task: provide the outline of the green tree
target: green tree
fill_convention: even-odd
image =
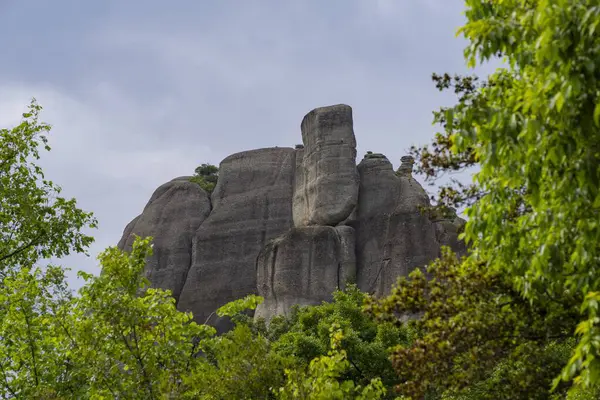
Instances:
[[[374,379],[380,378],[385,387],[392,388],[398,381],[390,360],[390,349],[399,344],[408,344],[413,340],[414,332],[403,325],[397,325],[391,322],[379,322],[361,310],[366,297],[355,285],[349,285],[345,290],[334,292],[332,302],[310,307],[294,307],[289,317],[279,316],[273,318],[265,335],[273,342],[273,351],[285,356],[293,356],[306,368],[314,358],[329,356],[331,341],[330,330],[333,325],[339,326],[344,333],[339,345],[345,350],[344,358],[349,365],[340,375],[342,380],[352,381],[359,385],[366,386]]]
[[[206,163],[204,163],[195,169],[195,175],[189,181],[196,183],[202,187],[206,192],[210,194],[214,189],[217,183],[218,179],[218,167]]]
[[[453,149],[458,152],[473,149],[480,168],[474,179],[485,195],[468,210],[469,221],[466,227],[466,237],[473,245],[472,259],[484,260],[489,268],[509,274],[522,294],[532,301],[575,296],[581,298],[583,317],[577,329],[579,341],[574,354],[561,377],[566,380],[576,377],[576,383],[587,385],[600,382],[600,326],[596,314],[600,277],[596,272],[600,266],[600,122],[600,33],[600,6],[596,0],[489,1],[467,0],[467,24],[459,30],[470,43],[464,54],[470,66],[501,54],[509,66],[498,70],[488,78],[492,84],[480,90],[483,106],[455,111],[450,127]]]
[[[50,267],[43,270],[39,268],[32,269],[24,267],[3,278],[0,287],[0,398],[7,399],[29,398],[34,399],[43,394],[49,395],[57,391],[67,394],[73,390],[72,381],[68,376],[69,372],[69,361],[64,352],[58,350],[63,344],[60,323],[65,321],[60,315],[63,304],[70,302],[71,297],[65,281],[63,268]]]
[[[499,69],[480,84],[475,77],[433,76],[440,89],[453,88],[459,97],[457,105],[435,112],[435,122],[443,124],[444,132],[437,134],[432,147],[413,148],[420,170],[432,178],[443,172],[478,166],[473,184],[463,185],[455,182],[441,188],[437,203],[443,207],[466,204],[468,219],[465,238],[469,241],[471,250],[469,263],[504,278],[536,308],[549,310],[557,316],[582,311],[576,332],[579,339],[572,356],[560,377],[566,381],[572,379],[586,387],[597,385],[600,379],[600,331],[597,310],[600,279],[596,272],[599,266],[600,174],[600,95],[598,62],[600,55],[600,6],[597,1],[548,0],[536,1],[511,0],[499,2],[467,0],[467,23],[459,31],[470,41],[464,55],[471,66],[498,56],[505,60],[507,67]],[[574,333],[577,319],[564,328]],[[571,393],[585,393],[585,389],[575,386]]]
[[[402,324],[399,317],[419,316],[408,323],[419,334],[411,343],[397,345],[393,350],[391,358],[400,382],[397,388],[401,394],[413,397],[479,399],[547,399],[553,378],[559,373],[573,347],[572,327],[578,316],[575,308],[566,309],[559,305],[530,303],[515,290],[510,278],[467,260],[460,260],[446,247],[442,257],[427,268],[429,279],[418,268],[407,278],[400,278],[388,297],[378,300],[369,297],[364,308],[382,320]],[[566,384],[559,389],[563,395]]]
[[[260,320],[255,322],[243,311],[254,308],[262,299],[252,296],[233,302],[221,308],[217,313],[231,317],[236,324],[234,329],[210,342],[204,350],[209,363],[202,364],[190,378],[194,389],[190,393],[193,398],[238,398],[243,399],[273,398],[277,395],[287,398],[319,398],[307,397],[309,391],[314,397],[322,390],[322,396],[355,395],[363,390],[378,392],[380,386],[385,389],[380,398],[394,398],[390,389],[398,381],[389,358],[389,348],[399,343],[408,343],[411,339],[410,332],[391,323],[377,323],[375,319],[362,312],[362,306],[365,296],[354,285],[343,291],[336,291],[332,302],[314,306],[294,307],[289,316],[278,316],[272,319],[268,327]],[[332,326],[343,333],[336,341],[336,350],[332,349]]]
[[[387,391],[379,378],[372,379],[366,386],[362,387],[352,380],[342,380],[344,373],[351,368],[346,351],[342,348],[343,330],[340,326],[334,323],[330,328],[330,349],[326,356],[318,356],[311,361],[307,369],[286,370],[287,383],[277,391],[277,398],[284,400],[329,400],[340,399],[373,400],[382,399]]]
[[[72,252],[84,252],[94,239],[82,232],[86,228],[96,228],[96,221],[91,214],[78,209],[75,199],[66,199],[59,196],[61,188],[45,178],[42,169],[34,162],[40,158],[40,146],[49,151],[47,135],[50,131],[50,126],[39,121],[39,114],[43,108],[33,99],[20,124],[10,129],[0,129],[0,273],[5,274],[8,269],[17,269],[23,267],[33,267],[40,259],[65,256]]]
[[[296,363],[293,357],[285,357],[272,351],[271,343],[263,336],[252,331],[248,325],[239,324],[232,330],[207,342],[203,349],[206,362],[201,363],[186,379],[190,389],[184,398],[197,399],[274,399],[273,388],[280,388],[285,382],[284,369],[289,368],[295,368]]]
[[[64,338],[73,338],[69,352],[79,365],[79,372],[89,379],[87,392],[91,396],[112,396],[116,398],[146,399],[177,398],[188,391],[185,379],[203,359],[197,357],[205,342],[217,333],[211,326],[195,324],[191,313],[178,312],[170,291],[151,288],[142,273],[147,259],[151,254],[150,238],[136,238],[131,253],[125,253],[112,246],[99,256],[102,267],[102,275],[81,274],[87,282],[73,302],[67,319],[72,331]]]
[[[69,362],[54,350],[61,346],[58,331],[62,320],[53,317],[61,314],[62,305],[70,302],[72,297],[65,282],[64,269],[58,267],[37,265],[44,259],[55,257],[59,258],[74,252],[84,252],[94,239],[82,232],[86,228],[95,228],[96,221],[91,214],[78,209],[75,199],[68,200],[59,196],[61,188],[45,178],[42,169],[35,163],[40,157],[40,146],[50,151],[46,135],[50,132],[50,126],[38,120],[42,107],[33,99],[20,124],[15,127],[0,129],[0,398],[40,398],[51,395],[51,388],[60,386],[67,391],[69,386],[68,371],[57,367]]]
[[[295,366],[295,360],[291,357],[282,356],[276,352],[272,351],[272,344],[264,335],[252,328],[251,318],[248,314],[247,310],[254,310],[263,300],[260,296],[249,295],[241,299],[228,303],[220,308],[215,312],[221,317],[226,316],[231,318],[235,325],[232,330],[205,343],[203,352],[206,362],[200,364],[186,379],[191,389],[186,393],[185,398],[196,399],[274,399],[273,388],[280,388],[284,383],[284,370]]]
[[[147,258],[151,253],[150,240],[137,238],[129,255],[115,248],[109,248],[99,256],[104,272],[98,276],[80,273],[88,283],[80,290],[79,296],[70,296],[62,268],[50,268],[42,273],[39,269],[32,273],[25,268],[4,281],[0,293],[0,306],[3,312],[3,318],[0,324],[0,379],[0,394],[2,398],[67,398],[90,399],[112,398],[147,399],[178,398],[189,391],[184,379],[204,360],[196,355],[215,333],[214,328],[194,323],[191,314],[176,311],[174,299],[168,291],[150,288],[142,273]]]

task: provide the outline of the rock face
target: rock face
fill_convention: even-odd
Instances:
[[[196,231],[193,239],[192,264],[182,291],[178,306],[181,310],[193,312],[197,320],[203,322],[220,306],[249,294],[256,292],[256,257],[267,241],[284,233],[292,226],[292,189],[295,165],[295,151],[291,148],[269,148],[238,153],[228,157],[221,162],[218,182],[211,196],[213,208],[209,216]],[[220,329],[226,329],[228,323],[213,316],[210,321]]]
[[[357,269],[357,284],[361,290],[372,292],[376,289],[380,271],[388,267],[391,261],[390,247],[388,243],[390,236],[390,222],[391,214],[399,200],[400,190],[398,179],[394,173],[392,165],[385,157],[365,157],[358,166],[360,177],[359,203],[355,225],[357,233],[356,245]]]
[[[128,224],[118,247],[129,250],[135,234],[154,236],[154,255],[148,262],[146,273],[154,286],[172,290],[180,310],[193,312],[198,323],[207,321],[222,331],[229,329],[229,321],[216,318],[214,311],[228,302],[252,293],[264,296],[264,302],[256,310],[255,317],[270,320],[274,315],[287,313],[294,304],[309,305],[331,300],[333,290],[344,288],[348,282],[356,282],[360,289],[379,295],[385,295],[399,276],[404,276],[439,256],[441,245],[448,245],[461,254],[467,250],[457,237],[465,221],[455,217],[435,218],[421,212],[419,207],[429,205],[428,195],[412,176],[412,159],[404,156],[397,173],[384,155],[370,153],[356,166],[356,142],[353,130],[352,109],[345,104],[313,109],[301,120],[302,144],[292,148],[269,148],[238,153],[225,158],[220,165],[218,183],[210,197],[187,177],[178,178],[159,187],[152,196],[142,214]]]
[[[338,105],[314,109],[305,116],[301,124],[302,138],[305,147],[298,152],[293,208],[294,223],[296,227],[315,225],[327,225],[334,226],[345,219],[356,206],[358,197],[358,175],[356,167],[356,142],[353,130],[352,109],[346,105]]]
[[[211,206],[208,194],[197,185],[188,181],[189,177],[180,177],[162,185],[154,192],[142,213],[128,224],[118,245],[120,249],[130,251],[134,240],[134,234],[142,237],[153,236],[153,254],[147,263],[145,274],[154,287],[172,290],[174,298],[178,301],[192,262],[191,255],[192,239],[197,229],[210,213]]]
[[[456,251],[462,251],[453,223],[448,226],[448,221],[433,222],[427,214],[421,211],[422,207],[430,205],[427,193],[412,176],[412,167],[413,161],[411,157],[403,157],[399,170],[395,173],[389,160],[383,155],[375,154],[366,156],[358,166],[360,177],[359,203],[356,226],[357,234],[356,248],[357,260],[357,283],[360,289],[379,296],[387,294],[399,276],[406,276],[415,269],[424,266],[439,256],[441,245],[449,245]]]
[[[465,225],[466,221],[458,217],[452,218],[445,218],[435,221],[437,239],[441,246],[447,246],[453,249],[456,254],[460,256],[466,255],[467,249],[466,243],[458,239],[458,237]]]
[[[269,319],[275,315],[286,313],[294,304],[305,305],[313,305],[331,299],[334,291],[345,286],[349,279],[353,279],[355,274],[354,239],[354,229],[350,227],[312,226],[292,229],[285,234],[269,242],[260,253],[257,260],[257,270],[258,294],[264,297],[265,301],[257,308],[255,317]]]

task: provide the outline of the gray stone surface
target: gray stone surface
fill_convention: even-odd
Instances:
[[[419,211],[419,206],[429,206],[428,196],[419,183],[413,179],[410,173],[405,170],[398,174],[394,173],[392,165],[387,158],[367,156],[359,163],[360,184],[356,228],[357,284],[361,290],[380,295],[387,294],[399,276],[405,276],[418,267],[422,267],[439,255],[439,244],[437,240],[435,227],[428,217]]]
[[[356,142],[353,129],[352,108],[346,105],[336,105],[327,107],[316,108],[307,114],[302,121],[301,127],[304,149],[297,149],[298,158],[297,165],[293,208],[294,222],[296,227],[315,225],[329,225],[334,226],[347,218],[356,206],[358,197],[358,175],[356,167]]]
[[[449,246],[459,257],[467,254],[467,247],[465,242],[457,238],[462,231],[466,222],[465,220],[459,217],[457,217],[450,219],[442,219],[434,222],[436,229],[436,237],[441,246]]]
[[[292,204],[293,222],[295,227],[307,226],[309,217],[308,210],[308,195],[305,189],[306,187],[306,170],[304,164],[305,147],[302,145],[296,145],[295,152],[295,163],[294,180]]]
[[[349,282],[356,282],[361,290],[380,295],[386,295],[399,276],[405,276],[439,256],[441,245],[447,245],[460,254],[466,254],[466,246],[457,237],[465,221],[455,216],[438,216],[420,212],[420,206],[429,206],[429,199],[423,188],[412,176],[413,158],[403,156],[397,173],[383,153],[369,153],[356,167],[356,144],[352,123],[352,109],[345,104],[314,109],[304,117],[301,126],[303,144],[290,148],[271,148],[248,151],[232,155],[221,161],[218,182],[210,198],[198,185],[189,182],[189,176],[178,177],[158,188],[151,197],[143,212],[126,226],[118,248],[130,250],[134,234],[155,237],[154,255],[148,262],[146,273],[154,286],[172,290],[180,310],[193,312],[197,323],[209,322],[221,333],[232,326],[227,319],[218,319],[214,313],[218,307],[251,293],[258,293],[266,299],[254,316],[269,319],[278,314],[286,314],[293,304],[310,305],[330,300],[333,291]]]
[[[339,267],[338,280],[338,289],[344,289],[348,283],[355,283],[356,281],[357,268],[355,248],[356,238],[356,233],[353,227],[343,225],[335,227],[335,229],[339,239],[338,256]]]
[[[332,299],[332,293],[339,288],[343,288],[348,281],[354,281],[355,268],[354,245],[354,229],[350,227],[310,226],[311,227],[293,228],[283,235],[269,242],[257,257],[257,282],[258,294],[264,297],[264,301],[256,310],[255,318],[263,318],[268,321],[274,316],[288,313],[292,305],[315,305]]]
[[[178,300],[191,264],[192,244],[192,238],[199,226],[210,213],[210,201],[206,192],[197,185],[182,177],[166,183],[157,188],[141,214],[128,224],[118,245],[121,250],[130,251],[136,234],[143,237],[153,236],[153,254],[147,263],[145,274],[154,287],[171,290],[176,300]]]
[[[193,241],[193,261],[179,301],[179,310],[193,312],[196,320],[203,324],[218,307],[256,291],[256,258],[267,241],[283,234],[292,226],[292,190],[295,162],[295,150],[291,148],[268,148],[234,154],[223,160],[220,165],[218,182],[212,194],[212,212],[196,232]],[[229,323],[212,316],[208,321],[221,331],[227,329]]]

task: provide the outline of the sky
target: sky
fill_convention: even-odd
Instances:
[[[432,125],[432,110],[454,103],[452,94],[438,92],[431,80],[432,72],[468,73],[463,57],[464,39],[455,37],[456,29],[464,23],[463,0],[239,0],[203,1],[113,0],[93,1],[71,0],[0,0],[0,128],[15,126],[33,96],[44,108],[41,119],[54,127],[49,137],[52,152],[44,153],[40,163],[48,177],[63,188],[62,196],[76,198],[81,209],[94,212],[100,227],[90,232],[96,240],[89,250],[90,256],[74,255],[61,260],[61,264],[72,269],[69,280],[74,289],[82,284],[75,276],[77,269],[98,274],[96,255],[107,247],[116,245],[127,223],[140,213],[154,190],[168,179],[191,174],[202,162],[216,164],[234,152],[265,147],[291,147],[301,142],[300,123],[304,115],[315,107],[344,103],[353,107],[354,128],[358,146],[358,162],[366,151],[383,152],[397,168],[410,146],[428,143],[438,128]],[[483,75],[494,70],[489,65],[471,72]]]

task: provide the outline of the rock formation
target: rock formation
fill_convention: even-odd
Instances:
[[[189,177],[180,177],[161,185],[153,194],[141,214],[128,224],[118,245],[120,249],[130,251],[134,238],[133,234],[144,237],[153,236],[153,255],[147,262],[145,272],[146,276],[155,287],[171,290],[177,302],[187,279],[188,271],[192,262],[192,242],[194,235],[211,211],[210,202],[208,194],[196,184],[189,182]]]
[[[129,249],[134,235],[154,236],[154,255],[148,262],[146,273],[154,286],[172,290],[180,310],[193,312],[198,323],[208,321],[222,331],[229,328],[228,321],[217,319],[213,312],[225,303],[252,293],[260,294],[266,300],[257,308],[255,317],[269,319],[278,314],[285,314],[294,304],[311,305],[330,300],[333,291],[353,281],[363,290],[380,295],[387,294],[397,278],[425,265],[439,255],[441,245],[448,245],[460,253],[467,251],[457,236],[463,222],[460,218],[433,218],[420,211],[422,206],[429,205],[428,195],[412,176],[412,158],[404,156],[397,173],[384,155],[370,153],[356,166],[356,142],[353,130],[352,109],[345,104],[314,109],[303,118],[301,129],[303,144],[292,148],[270,148],[237,153],[221,161],[217,186],[210,197],[187,177],[178,178],[159,187],[140,216],[136,217],[125,229],[118,248]]]
[[[356,167],[356,142],[353,130],[352,109],[344,104],[314,109],[304,117],[301,126],[302,137],[304,144],[303,148],[298,151],[296,162],[296,176],[293,203],[294,226],[298,227],[315,225],[334,226],[345,219],[356,206],[358,198],[358,175]]]
[[[358,166],[360,177],[359,202],[356,225],[357,235],[356,251],[357,257],[357,284],[362,290],[379,295],[385,294],[398,277],[407,275],[416,268],[425,265],[439,255],[440,245],[436,236],[436,226],[419,208],[429,205],[429,198],[423,188],[412,176],[412,158],[404,158],[398,173],[394,172],[392,165],[385,156],[376,154],[366,156]]]
[[[355,270],[354,241],[354,229],[346,226],[335,227],[327,226],[310,226],[299,228],[293,228],[283,235],[269,242],[259,255],[257,261],[258,294],[264,297],[265,301],[256,309],[256,317],[268,319],[275,315],[286,313],[294,304],[305,305],[312,305],[323,300],[328,300],[336,289],[342,288],[349,279],[354,280]]]
[[[292,192],[295,156],[293,148],[270,148],[237,153],[221,161],[218,181],[211,197],[213,207],[211,213],[196,231],[193,240],[191,266],[178,305],[179,309],[193,312],[197,320],[204,322],[215,309],[226,303],[256,292],[256,257],[267,241],[286,232],[292,226]],[[214,314],[209,322],[225,330],[228,322],[218,321]]]

